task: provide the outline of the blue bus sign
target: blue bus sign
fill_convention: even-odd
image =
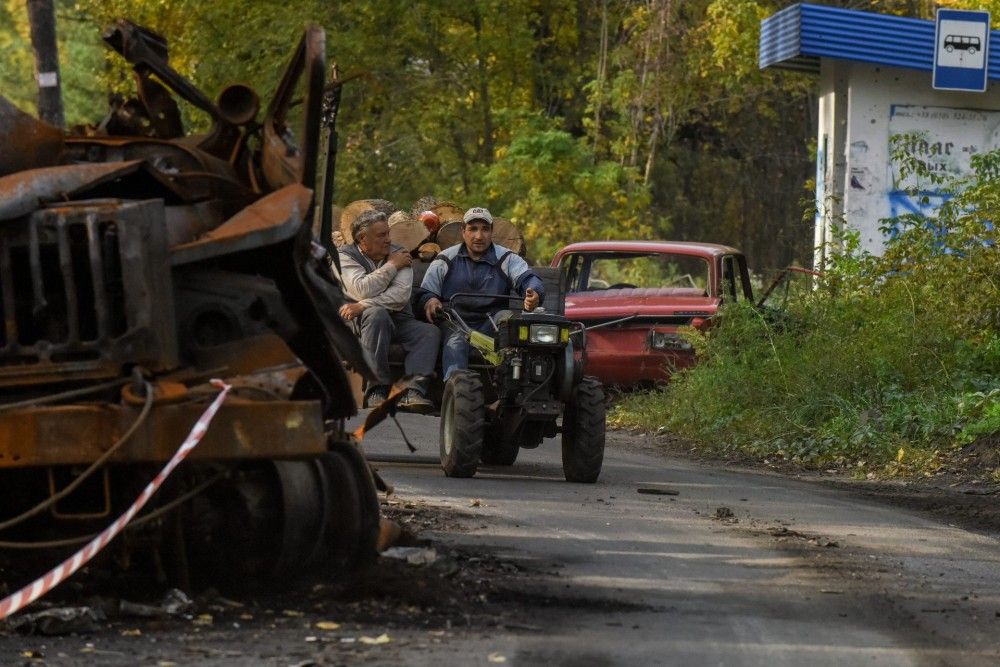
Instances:
[[[986,91],[990,27],[990,13],[985,11],[969,11],[945,9],[938,9],[936,21],[935,54],[933,74],[933,89],[981,92]]]

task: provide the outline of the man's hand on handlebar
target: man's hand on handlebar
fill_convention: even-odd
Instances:
[[[435,322],[438,314],[442,310],[443,306],[442,302],[437,297],[433,297],[427,301],[425,305],[425,316],[428,322]]]
[[[534,289],[528,288],[525,294],[523,304],[523,311],[533,311],[538,306],[540,298],[538,294]]]

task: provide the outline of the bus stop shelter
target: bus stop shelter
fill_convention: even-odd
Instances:
[[[903,179],[891,158],[892,136],[908,136],[907,149],[926,164],[931,172],[961,176],[970,173],[970,156],[1000,147],[1000,57],[986,49],[986,39],[997,45],[998,30],[978,37],[947,29],[938,32],[933,21],[803,3],[790,6],[765,19],[761,25],[759,66],[806,72],[817,77],[818,103],[816,146],[816,267],[823,267],[828,249],[836,247],[834,229],[842,224],[860,233],[863,248],[878,253],[884,246],[883,220],[905,213],[932,213],[947,196],[938,186],[909,176]],[[977,56],[985,70],[985,92],[973,92],[935,89],[932,84],[936,52],[952,59],[959,56],[972,64]],[[973,41],[974,36],[982,46],[977,55]]]

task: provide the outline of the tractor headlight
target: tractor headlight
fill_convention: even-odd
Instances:
[[[552,324],[532,324],[530,327],[529,342],[541,344],[554,344],[560,341],[560,326]]]

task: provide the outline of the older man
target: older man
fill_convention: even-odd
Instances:
[[[392,343],[399,343],[405,350],[405,374],[421,376],[399,404],[400,409],[423,413],[431,412],[434,406],[427,396],[427,378],[434,371],[440,340],[439,330],[433,325],[415,320],[410,304],[413,276],[410,255],[402,247],[391,244],[386,215],[375,210],[363,212],[352,224],[353,243],[338,248],[345,293],[356,302],[343,305],[339,313],[345,320],[355,323],[363,347],[368,354],[380,383],[368,387],[365,398],[365,407],[374,407],[386,399],[391,379],[389,367],[389,348]]]
[[[429,321],[433,321],[435,312],[442,307],[442,302],[459,293],[475,293],[487,295],[507,295],[512,289],[523,298],[523,310],[532,311],[544,300],[544,287],[542,281],[530,268],[524,259],[507,248],[494,244],[492,240],[493,217],[485,207],[475,207],[468,210],[463,217],[463,243],[444,250],[429,266],[420,288],[419,303]],[[490,317],[509,305],[509,299],[505,296],[466,299],[455,303],[467,325],[491,336],[495,333]],[[445,380],[457,369],[465,369],[468,365],[469,344],[463,333],[453,328],[445,328],[442,352],[442,366]]]

